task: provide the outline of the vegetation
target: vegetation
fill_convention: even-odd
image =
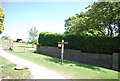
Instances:
[[[88,9],[86,12],[81,12],[75,15],[76,16],[69,17],[69,18],[65,20],[65,30],[66,28],[65,34],[71,33],[75,34],[79,34],[82,35],[80,34],[95,35],[103,36],[105,35],[110,36],[114,36],[112,35],[118,33],[118,36],[120,36],[120,13],[119,15],[120,9],[120,1],[116,2],[95,2],[87,7],[85,8]]]
[[[9,38],[6,36],[2,36],[1,39],[3,40],[7,40]]]
[[[68,34],[64,34],[50,33],[46,32],[48,33],[43,32],[45,33],[40,33],[39,35],[38,42],[39,40],[39,44],[41,44],[43,46],[52,46],[56,47],[58,43],[59,42],[63,39],[68,42],[70,43],[64,47],[68,49],[74,49],[81,50],[83,52],[100,53],[107,53],[111,54],[115,52],[120,52],[120,44],[119,40],[120,42],[120,37],[115,37],[99,36],[94,36],[84,35]]]
[[[6,58],[0,57],[0,61],[1,59],[0,64],[1,66],[1,64],[5,66],[4,67],[0,67],[0,78],[7,79],[28,79],[32,78],[32,77],[31,73],[27,70],[21,70],[17,71],[19,70],[15,70],[12,68],[16,66],[16,64],[14,64],[5,59]]]
[[[62,40],[60,39],[63,39],[63,35],[61,34],[55,33],[45,32],[41,32],[39,35],[38,39],[38,43],[44,46],[57,46],[57,43]]]
[[[80,50],[84,52],[101,53],[107,53],[111,54],[115,52],[120,52],[120,42],[119,44],[120,38],[120,18],[120,14],[119,16],[120,8],[120,1],[112,2],[103,2],[97,1],[99,2],[94,2],[94,3],[86,7],[87,11],[78,13],[73,16],[72,16],[65,20],[65,30],[64,34],[58,34],[56,33],[54,34],[46,32],[47,33],[40,33],[39,36],[38,40],[39,44],[43,45],[44,46],[57,46],[57,43],[63,39],[68,42],[70,43],[64,47],[71,49],[75,49]],[[119,35],[115,37],[114,35]]]
[[[28,31],[29,35],[29,39],[32,44],[33,44],[37,43],[38,31],[36,28],[37,27],[33,27],[29,29],[31,30]]]
[[[118,72],[116,71],[103,68],[99,67],[86,64],[84,64],[80,63],[67,60],[64,60],[64,64],[61,64],[61,59],[56,58],[40,54],[33,53],[29,52],[23,52],[25,53],[21,52],[23,53],[18,52],[8,51],[10,53],[14,55],[30,61],[39,65],[44,66],[47,68],[57,72],[63,75],[68,78],[77,79],[118,79]]]
[[[0,6],[0,34],[3,32],[4,28],[3,22],[4,20],[5,14],[4,16],[3,10]]]

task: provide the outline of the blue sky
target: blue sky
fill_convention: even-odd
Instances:
[[[40,32],[47,32],[60,33],[64,33],[64,20],[71,16],[75,15],[75,14],[85,10],[84,8],[90,4],[92,3],[90,2],[4,2],[3,1],[2,6],[4,10],[4,13],[6,17],[5,18],[4,25],[5,29],[1,36],[6,35],[4,36],[9,36],[13,39],[21,38],[24,39],[28,38],[28,30],[33,26],[35,26],[39,31]]]

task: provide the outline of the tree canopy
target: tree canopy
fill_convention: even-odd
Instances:
[[[36,27],[31,27],[28,32],[29,34],[29,39],[31,42],[35,42],[36,43],[35,41],[37,41],[38,33],[38,29],[37,31]]]
[[[5,14],[4,16],[3,10],[0,6],[0,34],[3,32],[4,28],[3,22],[4,20]]]
[[[120,1],[116,2],[95,2],[85,8],[88,9],[87,11],[78,13],[79,14],[75,14],[75,16],[72,16],[65,20],[65,31],[66,29],[65,33],[81,34],[96,35],[101,35],[114,36],[112,35],[118,33],[119,36],[120,34],[120,13],[119,15],[120,9]]]
[[[1,39],[4,40],[8,40],[8,37],[6,36],[2,36]]]

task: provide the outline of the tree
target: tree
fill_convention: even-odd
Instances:
[[[112,36],[114,31],[115,32],[118,30],[115,30],[115,27],[118,27],[119,29],[119,26],[115,26],[116,24],[120,24],[118,23],[120,18],[118,17],[120,16],[119,13],[120,6],[118,5],[120,5],[120,1],[118,2],[95,2],[89,7],[92,9],[89,9],[89,13],[90,11],[89,15],[92,21],[95,21],[93,22],[98,23],[98,26],[96,27],[101,27],[105,29],[107,29],[107,34],[108,36]],[[112,27],[113,24],[114,27]]]
[[[69,17],[69,18],[65,20],[65,31],[66,29],[65,33],[83,34],[90,34],[95,35],[93,34],[106,35],[107,33],[107,36],[113,36],[114,33],[118,32],[120,36],[120,13],[119,15],[120,9],[120,1],[116,2],[95,2],[91,5],[90,5],[87,7],[85,8],[88,9],[86,12],[79,12],[81,13],[74,15],[76,16]]]
[[[4,16],[5,18],[3,11],[3,10],[0,6],[0,34],[3,32],[4,28],[3,22],[4,20]]]
[[[81,12],[78,14],[76,14],[76,15],[69,18],[65,20],[65,31],[66,29],[65,33],[81,34],[86,34],[90,35],[101,34],[105,35],[103,30],[104,29],[96,28],[93,26],[97,24],[92,22],[94,21],[91,21],[91,18],[89,16],[89,11],[86,12]]]
[[[2,36],[1,39],[4,40],[8,40],[8,37],[6,36]]]
[[[117,33],[118,31],[118,36],[120,36],[120,0],[119,2],[115,2],[113,6],[114,6],[114,13],[116,14],[114,19],[115,21],[114,25],[115,24],[116,24],[118,28],[116,31]]]
[[[29,34],[29,39],[32,43],[33,44],[37,43],[38,31],[36,28],[37,27],[31,27],[28,32]]]

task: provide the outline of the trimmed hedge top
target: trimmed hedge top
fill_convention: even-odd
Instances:
[[[120,37],[115,37],[99,36],[91,36],[85,35],[79,36],[81,35],[66,34],[51,33],[45,32],[43,32],[39,34],[38,42],[43,46],[50,46],[57,47],[58,43],[59,42],[63,39],[67,42],[68,42],[70,43],[66,45],[65,48],[68,49],[72,49],[81,50],[82,52],[97,53],[104,53],[111,54],[116,52],[120,52]]]

